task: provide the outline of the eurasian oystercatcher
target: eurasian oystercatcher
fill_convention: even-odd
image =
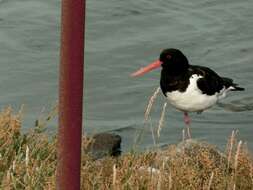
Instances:
[[[165,97],[169,100],[170,104],[176,108],[184,113],[184,121],[188,128],[188,136],[190,137],[189,129],[190,119],[188,112],[195,112],[200,113],[216,104],[219,99],[225,98],[228,91],[242,91],[245,89],[238,86],[238,84],[233,83],[233,80],[229,78],[219,76],[216,72],[207,67],[195,65],[190,65],[186,57],[180,50],[176,49],[166,49],[161,52],[159,60],[155,61],[149,65],[134,72],[131,76],[140,76],[148,72],[161,66],[162,67],[160,81],[160,87]]]

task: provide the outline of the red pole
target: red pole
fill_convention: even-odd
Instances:
[[[85,9],[85,0],[62,0],[62,12],[61,35],[60,81],[59,94],[59,127],[58,134],[57,175],[56,188],[59,190],[80,190],[80,173],[81,151],[82,127],[82,117],[83,83],[84,46]]]

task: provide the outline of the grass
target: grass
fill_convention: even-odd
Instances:
[[[193,190],[199,189],[210,190],[240,189],[244,190],[253,189],[253,162],[251,153],[244,142],[236,140],[236,132],[234,131],[228,141],[227,149],[221,154],[215,146],[202,142],[193,143],[190,148],[184,148],[180,145],[172,145],[164,150],[151,151],[142,153],[130,152],[123,155],[117,158],[108,157],[95,161],[90,157],[83,153],[82,157],[81,174],[81,181],[82,189],[138,189]],[[22,122],[21,117],[22,112],[14,113],[12,109],[9,107],[4,109],[0,113],[0,189],[55,189],[56,149],[56,137],[53,136],[49,138],[45,132],[46,128],[45,124],[48,118],[36,122],[36,126],[27,133],[21,133]],[[87,142],[84,141],[83,147],[87,146]]]

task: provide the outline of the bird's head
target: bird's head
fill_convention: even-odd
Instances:
[[[155,61],[147,66],[140,69],[133,73],[131,76],[140,76],[150,71],[160,67],[168,72],[168,74],[177,75],[187,70],[189,66],[188,61],[185,55],[179,50],[170,48],[171,49],[166,49],[161,52],[159,59]]]

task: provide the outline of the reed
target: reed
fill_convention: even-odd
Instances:
[[[182,132],[182,141],[184,142],[186,138],[185,135],[185,129],[183,129]]]
[[[207,190],[210,190],[211,188],[212,183],[214,175],[214,172],[212,172],[209,180]]]
[[[163,106],[163,107],[160,119],[158,124],[157,133],[158,139],[160,137],[160,133],[163,126],[165,113],[167,104],[167,102],[165,102]]]
[[[201,148],[197,154],[195,148],[185,151],[178,151],[178,145],[171,145],[163,150],[157,149],[140,153],[132,152],[127,153],[117,158],[108,157],[98,160],[94,160],[84,153],[82,154],[81,173],[81,183],[82,189],[114,189],[118,190],[129,189],[142,189],[151,190],[155,189],[166,190],[179,189],[186,190],[207,189],[211,190],[238,189],[253,189],[253,163],[251,151],[240,140],[235,147],[236,140],[233,136],[233,151],[229,145],[227,149],[227,154],[220,154],[220,160],[214,152],[218,149],[212,145],[207,145],[204,149],[201,145],[202,142],[198,142]],[[55,136],[48,137],[46,123],[47,116],[40,118],[39,124],[29,131],[25,133],[21,132],[22,122],[21,117],[21,113],[14,113],[10,106],[0,111],[0,189],[7,190],[38,189],[55,190],[56,150],[56,140]],[[87,142],[87,138],[83,137],[83,147]],[[231,138],[228,142],[231,146]],[[227,164],[230,163],[229,170]],[[188,143],[187,139],[184,143]]]
[[[238,161],[241,149],[242,143],[242,141],[238,141],[240,142],[238,143],[236,152],[235,157],[234,167],[235,171],[237,171],[238,163]]]
[[[112,181],[113,184],[114,189],[116,187],[116,183],[117,171],[116,165],[114,163],[113,168],[113,183]]]
[[[169,179],[168,183],[169,181],[168,190],[171,190],[172,188],[173,183],[172,182],[172,175],[170,171],[169,174]]]
[[[228,152],[227,154],[228,156],[228,160],[227,158],[228,162],[228,169],[230,166],[232,155],[233,148],[234,144],[235,144],[237,131],[233,130],[231,134],[227,148]]]
[[[158,95],[160,91],[160,87],[157,87],[153,94],[150,98],[148,102],[148,104],[145,111],[144,116],[145,122],[148,121],[148,120],[150,116],[151,110],[153,106],[153,104]]]
[[[151,118],[150,116],[153,105],[160,91],[160,87],[157,87],[153,93],[152,96],[150,96],[147,106],[144,113],[144,127],[136,137],[135,140],[134,145],[136,149],[136,145],[140,143],[144,130],[144,128],[148,126],[149,122],[150,124],[150,129],[152,136],[152,138],[154,146],[156,146],[156,140],[153,127],[152,124]]]

